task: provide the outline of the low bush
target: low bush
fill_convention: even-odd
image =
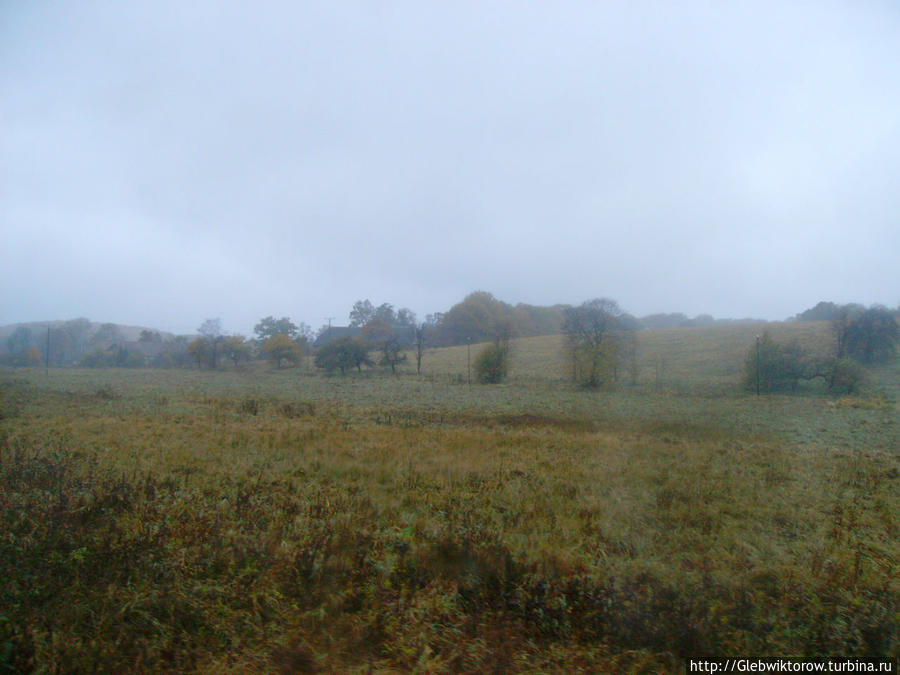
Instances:
[[[829,375],[828,382],[829,391],[834,394],[848,394],[859,393],[865,383],[866,375],[864,367],[852,359],[845,358],[835,360],[833,364]]]
[[[475,361],[474,365],[477,381],[483,384],[495,384],[501,382],[506,378],[508,371],[508,363],[509,359],[508,348],[500,345],[492,344],[479,353]]]
[[[814,378],[822,374],[818,372],[818,366],[813,364],[796,339],[786,343],[777,343],[767,331],[756,342],[750,349],[745,360],[743,382],[746,390],[759,390],[762,394],[781,391],[796,391],[801,380]]]

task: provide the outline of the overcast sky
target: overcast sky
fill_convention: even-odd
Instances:
[[[602,2],[119,2],[5,0],[0,15],[0,323],[80,317],[191,333],[206,317],[221,317],[224,328],[251,334],[255,321],[272,313],[319,327],[330,316],[341,325],[357,298],[409,307],[420,315],[445,310],[472,290],[486,290],[511,303],[572,303],[607,295],[636,315],[663,312],[782,319],[822,301],[900,303],[900,5],[894,1]]]

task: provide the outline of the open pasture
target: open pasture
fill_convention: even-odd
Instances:
[[[509,384],[465,386],[465,346],[428,353],[423,375],[325,377],[297,369],[235,371],[3,370],[0,406],[0,656],[8,669],[51,671],[314,672],[679,672],[687,655],[900,655],[900,423],[896,401],[897,363],[874,373],[871,396],[836,400],[818,395],[752,397],[735,384],[756,326],[643,332],[639,383],[601,392],[577,391],[562,381],[561,337],[519,340]],[[652,364],[667,363],[658,379]]]
[[[793,323],[761,322],[639,331],[638,341],[636,385],[648,388],[684,391],[712,391],[733,390],[740,379],[743,363],[749,349],[753,347],[756,336],[768,331],[779,343],[797,338],[812,355],[825,355],[832,347],[831,331],[828,322]],[[552,335],[515,340],[510,375],[512,380],[567,380],[569,368],[562,335]],[[466,346],[429,350],[423,362],[423,373],[439,375],[450,373],[466,376]],[[414,373],[414,358],[411,354],[406,371]],[[482,345],[471,345],[471,354],[475,355]],[[630,373],[621,378],[630,383]]]

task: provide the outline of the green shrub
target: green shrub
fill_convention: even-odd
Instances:
[[[373,362],[369,359],[367,347],[359,341],[343,335],[330,341],[318,349],[315,356],[315,365],[331,374],[339,369],[342,374],[355,367],[360,372],[363,365],[371,366]]]
[[[810,379],[809,364],[801,347],[796,340],[783,344],[777,343],[767,331],[750,349],[745,361],[743,382],[746,389],[752,391],[759,387],[759,391],[765,393],[780,391],[795,391],[801,379]]]
[[[509,359],[508,348],[501,345],[493,344],[484,349],[476,358],[474,365],[477,381],[483,384],[494,383],[498,383],[504,380],[508,372],[508,363]]]
[[[83,355],[79,361],[79,366],[90,368],[99,368],[114,366],[114,359],[110,352],[98,347],[93,350]]]
[[[835,361],[832,367],[828,381],[829,392],[837,394],[847,394],[858,393],[864,384],[866,377],[865,369],[855,360],[848,358],[843,358]]]
[[[120,361],[119,365],[130,368],[140,368],[145,366],[145,357],[140,352],[128,350],[123,350],[124,354],[120,357]]]

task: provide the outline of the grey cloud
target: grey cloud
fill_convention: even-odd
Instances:
[[[692,3],[688,6],[571,2],[562,5],[371,3],[118,3],[7,4],[0,22],[3,236],[0,312],[4,322],[81,315],[188,330],[212,314],[246,333],[263,314],[285,315],[317,325],[324,316],[344,316],[358,297],[411,306],[422,314],[442,309],[479,287],[511,301],[572,303],[597,295],[613,296],[634,313],[665,311],[782,318],[824,299],[895,303],[900,274],[892,259],[900,247],[896,219],[900,170],[897,10],[890,3]]]

